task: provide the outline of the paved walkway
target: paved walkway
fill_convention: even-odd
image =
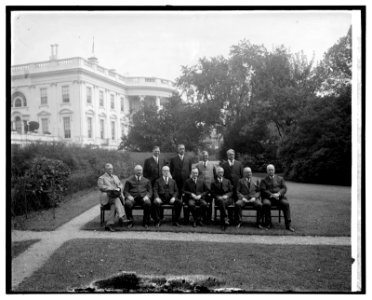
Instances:
[[[99,204],[60,227],[54,231],[43,232],[27,231],[12,231],[12,241],[20,241],[34,239],[40,239],[40,241],[32,245],[24,252],[12,260],[12,289],[14,289],[26,278],[30,276],[46,262],[54,252],[65,242],[72,239],[105,239],[109,238],[114,239],[162,240],[183,241],[196,241],[226,243],[263,244],[324,245],[351,246],[351,237],[291,236],[236,235],[226,234],[193,233],[151,232],[116,232],[110,233],[102,231],[84,231],[79,229],[87,223],[96,217],[99,210]]]

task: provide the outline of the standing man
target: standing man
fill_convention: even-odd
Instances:
[[[224,231],[229,224],[227,216],[228,215],[227,211],[227,207],[233,203],[232,195],[233,193],[233,187],[229,180],[223,177],[224,173],[224,169],[221,167],[217,167],[216,171],[217,173],[217,177],[215,181],[211,185],[211,193],[215,200],[216,205],[220,208],[221,222],[221,226]]]
[[[105,205],[110,204],[110,210],[108,218],[106,223],[105,230],[113,232],[116,231],[111,227],[114,223],[115,214],[117,214],[119,218],[119,222],[122,226],[123,222],[123,218],[125,214],[123,205],[120,198],[123,198],[122,194],[123,186],[121,182],[117,176],[113,174],[113,166],[109,163],[105,163],[105,173],[99,177],[97,182],[99,190],[102,192],[101,205]]]
[[[152,190],[150,181],[143,176],[142,175],[142,166],[136,165],[134,169],[135,175],[131,176],[125,183],[124,192],[126,198],[125,203],[125,209],[127,217],[130,221],[128,225],[128,229],[134,226],[134,222],[133,218],[132,209],[135,204],[143,206],[144,213],[143,214],[143,227],[148,228],[150,221],[150,214],[151,204]]]
[[[191,159],[185,156],[185,147],[183,144],[179,144],[177,149],[178,151],[178,155],[177,155],[170,160],[170,171],[173,179],[176,181],[180,200],[182,195],[184,182],[189,178],[191,170],[192,164]]]
[[[207,151],[202,151],[202,160],[198,163],[196,167],[198,168],[199,174],[199,178],[203,179],[208,188],[209,191],[210,191],[211,187],[211,183],[214,181],[216,173],[215,166],[209,160],[209,155]],[[213,207],[212,206],[213,198],[212,198],[210,193],[211,192],[208,192],[205,198],[207,202],[208,204],[209,202],[209,207],[207,211],[207,217],[205,221],[207,225],[211,220]]]
[[[154,187],[154,184],[156,180],[162,176],[162,167],[165,165],[164,160],[160,159],[160,150],[159,146],[154,146],[152,151],[153,155],[152,157],[148,158],[144,161],[143,176],[148,179],[150,180],[152,187]]]
[[[178,199],[178,190],[176,182],[170,176],[170,170],[168,166],[164,166],[162,169],[162,177],[158,178],[155,182],[154,187],[154,218],[156,227],[160,227],[161,211],[161,205],[165,204],[169,204],[174,205],[175,213],[172,220],[174,226],[180,226],[179,219],[182,207],[182,203],[180,199]]]
[[[202,216],[204,222],[206,220],[207,204],[205,198],[209,190],[207,186],[204,181],[200,178],[198,178],[198,168],[194,167],[191,172],[191,178],[187,179],[184,184],[183,191],[185,195],[185,202],[187,203],[188,207],[192,214],[193,218],[193,227],[197,227],[196,226],[198,222],[200,226],[203,226],[201,219]],[[200,208],[200,216],[198,216],[196,209],[197,204]]]
[[[229,179],[233,186],[233,196],[236,200],[237,198],[236,190],[237,188],[238,182],[243,176],[243,168],[241,162],[237,160],[235,160],[235,151],[232,149],[228,149],[227,154],[228,160],[225,162],[221,164],[221,166],[224,170],[224,178]]]
[[[238,181],[237,190],[238,201],[236,201],[235,206],[235,214],[237,222],[237,228],[240,228],[242,224],[242,208],[246,206],[253,206],[257,210],[257,214],[256,225],[259,229],[264,229],[260,223],[262,216],[262,203],[259,197],[260,195],[259,188],[253,181],[251,168],[247,167],[243,169],[243,173],[244,177]]]
[[[284,180],[282,177],[275,175],[275,169],[274,165],[270,164],[267,167],[267,176],[263,179],[261,181],[260,187],[263,206],[263,212],[265,216],[266,223],[265,225],[267,229],[272,228],[271,217],[271,205],[274,204],[278,206],[283,210],[285,221],[286,229],[292,232],[296,231],[291,227],[291,219],[290,208],[289,203],[285,195],[287,191],[287,188]]]

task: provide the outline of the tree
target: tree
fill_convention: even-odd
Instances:
[[[175,151],[178,143],[184,143],[187,148],[192,150],[196,150],[203,145],[203,140],[209,134],[209,129],[202,120],[202,117],[196,105],[184,103],[179,96],[173,95],[159,112],[156,106],[145,104],[133,116],[133,125],[129,132],[128,136],[122,138],[122,142],[119,149],[125,149],[135,151],[151,151],[154,145],[158,145],[164,151]]]

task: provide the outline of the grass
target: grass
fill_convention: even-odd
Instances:
[[[38,239],[32,239],[30,240],[26,240],[22,241],[12,242],[11,249],[11,258],[13,259],[28,249],[30,246],[39,241]]]
[[[52,231],[67,222],[99,203],[98,191],[94,188],[88,190],[84,190],[67,197],[65,201],[60,204],[55,210],[55,220],[53,217],[53,211],[52,209],[30,212],[27,217],[23,216],[16,216],[12,221],[13,229],[22,230],[47,231]]]
[[[296,231],[292,233],[285,230],[284,221],[284,217],[280,225],[277,218],[273,218],[274,228],[270,230],[260,230],[254,227],[255,218],[244,219],[249,222],[244,224],[239,230],[234,227],[230,227],[223,233],[240,234],[288,235],[336,236],[350,236],[351,192],[350,187],[345,187],[326,185],[308,184],[287,182],[288,190],[287,196],[291,206],[292,224]],[[169,217],[166,223],[159,228],[151,227],[147,230],[154,231],[192,232],[221,233],[220,225],[214,225],[194,228],[189,225],[180,227],[180,228],[172,226]],[[99,216],[85,225],[83,229],[90,230],[101,230]],[[141,224],[141,218],[138,215],[136,225],[131,230],[139,231],[144,230]],[[118,230],[130,230],[125,227],[122,228],[117,227]],[[273,215],[278,213],[273,211]],[[97,210],[97,216],[100,211]]]
[[[286,292],[290,291],[305,292],[350,292],[351,285],[351,248],[347,246],[319,246],[236,244],[201,242],[149,241],[142,240],[79,239],[69,241],[62,245],[42,267],[19,285],[15,292],[64,292],[69,289],[87,286],[91,281],[109,277],[118,271],[131,271],[147,275],[188,275],[197,274],[217,277],[225,281],[225,287],[233,287],[255,292]]]

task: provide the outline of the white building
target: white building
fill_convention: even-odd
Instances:
[[[86,145],[90,144],[108,148],[117,148],[121,140],[121,136],[127,134],[130,124],[130,115],[140,107],[141,101],[152,102],[159,107],[176,90],[173,83],[169,80],[151,77],[128,77],[120,75],[113,69],[106,69],[99,65],[97,60],[94,56],[86,60],[80,57],[57,59],[57,45],[52,45],[52,53],[49,61],[11,66],[11,113],[12,143],[24,143],[31,140],[56,141],[64,141]],[[37,134],[25,134],[25,122],[36,121],[40,126]]]

